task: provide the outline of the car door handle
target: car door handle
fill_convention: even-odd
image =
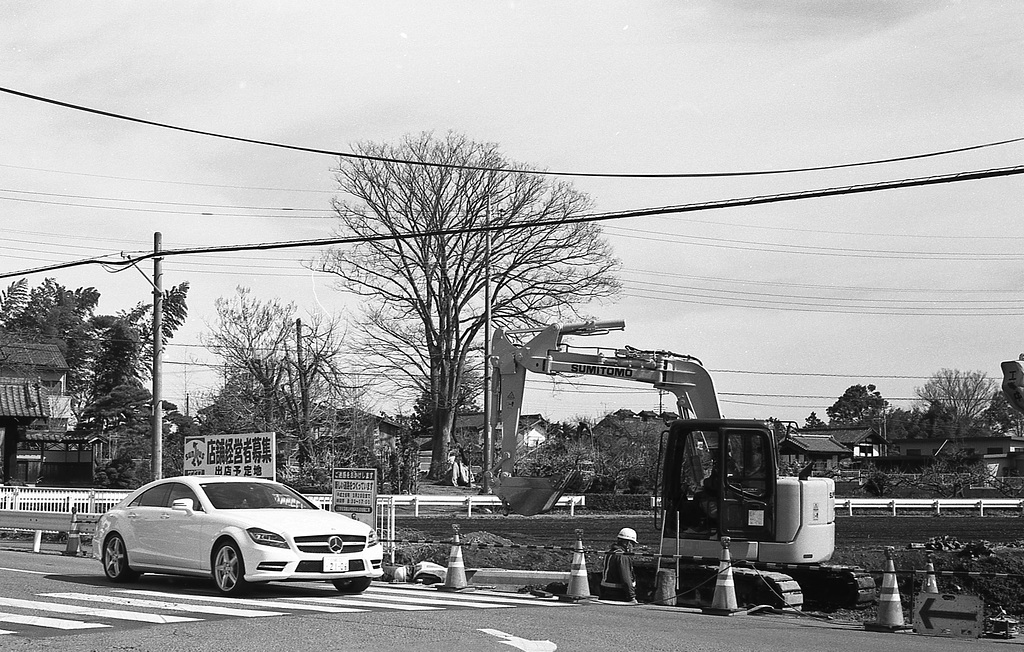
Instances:
[[[170,515],[168,514],[162,514],[161,517],[162,520],[165,520],[170,519]]]
[[[138,514],[134,512],[129,512],[126,516],[130,519],[134,519],[138,517]]]

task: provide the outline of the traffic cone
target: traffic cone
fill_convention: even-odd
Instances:
[[[922,592],[935,594],[939,593],[933,560],[933,555],[929,553],[926,568],[926,576]]]
[[[877,606],[877,621],[873,623],[865,622],[865,630],[894,632],[903,629],[907,629],[904,619],[901,600],[897,583],[893,557],[894,547],[886,547],[885,552],[887,558]]]
[[[437,587],[438,590],[445,591],[464,591],[469,589],[463,561],[459,531],[459,526],[453,523],[454,535],[445,580],[443,585]]]
[[[72,510],[72,516],[71,527],[68,533],[67,543],[66,548],[63,554],[67,556],[78,556],[80,551],[80,534],[78,530],[78,523],[75,519],[77,511],[74,507]]]
[[[591,595],[589,576],[586,566],[585,555],[582,539],[582,530],[576,530],[577,538],[577,542],[576,547],[573,553],[570,576],[568,585],[564,600],[569,601],[577,601],[590,599]]]
[[[731,537],[721,537],[722,549],[713,599],[711,607],[702,608],[702,613],[716,615],[732,615],[743,610],[738,607],[733,576],[731,555],[729,549]]]

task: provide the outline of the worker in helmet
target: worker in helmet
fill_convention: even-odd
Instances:
[[[604,563],[600,585],[600,598],[636,604],[636,583],[633,571],[632,556],[633,549],[637,542],[637,535],[634,529],[626,527],[619,531],[616,541],[606,553]]]

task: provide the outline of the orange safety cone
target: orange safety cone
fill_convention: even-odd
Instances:
[[[926,576],[922,592],[934,594],[940,593],[937,586],[937,580],[933,560],[933,555],[929,553],[926,568]]]
[[[879,596],[877,610],[877,619],[875,623],[865,622],[865,629],[873,631],[881,631],[894,632],[906,628],[901,600],[897,583],[893,557],[894,547],[886,547],[885,552],[887,560],[883,575],[883,580]]]
[[[702,613],[716,615],[733,615],[741,611],[738,606],[732,569],[732,561],[729,549],[731,537],[721,537],[722,549],[713,599],[711,606],[702,608]]]
[[[72,517],[70,530],[68,532],[66,548],[62,554],[69,556],[78,556],[80,552],[80,535],[78,525],[76,518],[77,512],[77,508],[72,508]]]
[[[582,530],[576,530],[577,542],[573,554],[569,582],[565,596],[559,598],[568,601],[578,601],[590,599],[591,595],[589,576],[586,566],[585,555],[582,539]]]
[[[469,589],[464,566],[461,548],[461,541],[459,533],[459,526],[453,523],[454,536],[444,583],[436,589],[443,591],[464,591]]]

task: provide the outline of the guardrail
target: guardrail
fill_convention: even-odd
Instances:
[[[943,511],[962,510],[977,510],[980,516],[985,516],[986,510],[1016,510],[1024,518],[1024,499],[1016,498],[968,498],[964,499],[946,498],[835,498],[835,512],[845,511],[848,516],[854,516],[854,510],[885,510],[892,516],[898,516],[899,510],[908,511],[929,511],[940,516]],[[661,505],[660,496],[652,496],[651,501],[652,509]]]
[[[0,530],[31,531],[35,532],[33,548],[33,552],[40,552],[42,533],[69,533],[69,545],[68,550],[70,553],[73,544],[75,555],[78,551],[78,534],[92,534],[101,515],[97,513],[86,513],[74,512],[66,513],[42,511],[20,510],[0,510]]]
[[[929,511],[940,516],[943,510],[977,510],[980,516],[985,516],[985,511],[995,509],[1019,511],[1020,515],[1024,517],[1024,499],[1014,498],[997,499],[993,498],[978,499],[974,498],[960,499],[944,498],[940,499],[888,498],[837,498],[835,502],[836,511],[845,510],[848,516],[854,516],[854,509],[869,510],[886,510],[893,516],[898,516],[898,510]]]
[[[0,486],[0,510],[6,510],[69,513],[75,511],[85,513],[102,513],[114,507],[129,494],[128,490],[61,489],[16,486],[12,487]],[[466,510],[467,516],[472,517],[474,509],[501,509],[502,503],[496,495],[400,495],[382,494],[377,497],[378,512],[396,508],[411,508],[414,516],[419,516],[421,507],[446,507]],[[585,495],[561,496],[555,507],[568,508],[570,516],[575,516],[576,507],[585,507]],[[329,507],[332,499],[331,494],[306,494],[306,497],[322,507]]]

